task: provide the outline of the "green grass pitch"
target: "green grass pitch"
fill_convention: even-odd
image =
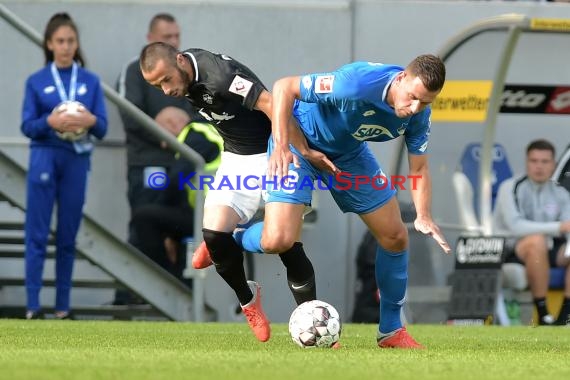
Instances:
[[[414,351],[376,348],[375,325],[344,324],[341,338],[342,349],[301,349],[291,341],[285,324],[272,324],[272,339],[266,343],[257,342],[245,324],[209,323],[69,321],[50,321],[0,320],[0,379],[25,379],[137,379],[229,379],[233,380],[322,379],[391,379],[478,379],[546,379],[557,380],[570,378],[570,329],[557,327],[465,327],[412,325],[407,328],[417,340],[427,346],[427,350]]]

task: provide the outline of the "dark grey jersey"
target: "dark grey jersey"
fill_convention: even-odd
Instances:
[[[184,51],[194,69],[195,75],[194,81],[189,85],[187,97],[200,114],[214,126],[224,140],[224,150],[230,152],[243,155],[257,154],[266,152],[268,140],[271,133],[271,123],[268,117],[261,111],[253,109],[265,86],[253,72],[242,64],[223,54],[215,54],[205,50],[193,48]]]

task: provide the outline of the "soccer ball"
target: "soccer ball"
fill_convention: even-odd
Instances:
[[[336,309],[331,305],[325,302],[317,300],[308,301],[298,306],[291,315],[289,322],[289,331],[293,341],[302,348],[323,347],[331,347],[339,340],[341,332],[341,322],[340,317]]]
[[[64,112],[70,114],[76,114],[85,109],[85,107],[81,102],[75,101],[65,101],[60,103],[54,108],[54,112]]]
[[[76,101],[66,101],[59,104],[54,108],[52,112],[72,114],[77,114],[85,110],[85,106],[81,103]],[[56,132],[57,136],[63,140],[72,141],[76,141],[82,139],[85,135],[87,131],[80,129],[75,132]]]

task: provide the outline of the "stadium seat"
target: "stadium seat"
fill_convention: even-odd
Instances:
[[[460,165],[461,171],[454,174],[454,184],[457,198],[462,198],[463,207],[457,207],[460,211],[460,219],[464,226],[477,226],[470,229],[481,233],[482,229],[477,212],[480,193],[479,192],[479,168],[481,143],[471,143],[466,146],[461,158]],[[501,144],[495,143],[493,149],[491,207],[494,211],[496,197],[501,183],[512,176],[512,170],[508,160],[505,148]],[[503,267],[503,279],[504,287],[509,289],[522,290],[528,286],[524,266],[514,263],[506,263]]]
[[[477,143],[471,143],[466,146],[461,158],[459,170],[454,173],[452,179],[459,215],[460,224],[464,230],[464,235],[482,235],[482,228],[477,211],[479,195],[479,188],[478,184],[480,153],[481,145]],[[512,171],[508,162],[505,149],[499,144],[495,144],[493,158],[492,208],[494,208],[495,199],[501,183],[512,176]],[[503,287],[517,291],[524,290],[528,285],[524,266],[516,263],[505,263],[502,267]],[[510,325],[503,299],[503,294],[499,294],[496,313],[500,325]]]
[[[463,228],[466,234],[471,235],[480,235],[482,231],[475,212],[473,187],[466,175],[463,172],[457,171],[453,174],[452,180],[457,203],[457,208],[459,212],[459,218],[460,224]]]
[[[459,170],[468,178],[473,190],[473,207],[476,217],[479,218],[478,211],[478,204],[480,195],[479,190],[479,174],[481,143],[471,143],[466,146],[461,158]],[[512,177],[512,171],[508,161],[505,148],[500,144],[494,144],[493,152],[492,175],[491,206],[493,209],[500,184],[505,180]]]
[[[463,235],[481,235],[482,228],[477,218],[473,205],[473,189],[471,184],[466,175],[460,171],[453,174],[453,182],[459,213],[460,224],[464,230]],[[503,274],[503,283],[505,288],[516,290],[524,290],[528,285],[526,278],[524,266],[516,263],[505,263],[502,268]]]

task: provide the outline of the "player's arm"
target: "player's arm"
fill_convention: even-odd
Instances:
[[[298,165],[295,157],[289,148],[290,123],[292,118],[292,111],[295,99],[300,98],[300,77],[293,76],[279,79],[273,86],[272,119],[272,136],[274,143],[274,149],[268,164],[268,172],[269,176],[276,176],[283,179],[288,173],[288,169],[289,163],[294,162]]]
[[[287,126],[287,133],[289,137],[289,142],[304,156],[308,155],[309,148],[307,142],[305,138],[293,117],[291,117]],[[272,117],[272,95],[268,91],[264,90],[260,95],[256,104],[255,108],[263,112],[271,119]]]
[[[255,104],[254,109],[264,112],[269,119],[271,119],[272,115],[272,96],[267,90],[263,90],[260,94]]]
[[[295,100],[301,98],[300,89],[301,77],[297,76],[281,78],[275,83],[273,88],[272,121],[272,131],[274,143],[274,151],[269,159],[268,168],[268,172],[269,176],[276,176],[282,178],[287,175],[289,163],[293,162],[298,167],[298,160],[296,156],[292,154],[289,148],[289,142],[316,168],[333,174],[339,171],[333,163],[323,153],[310,148],[307,143],[306,139],[293,116],[292,112]]]
[[[409,177],[410,181],[409,186],[411,194],[415,207],[417,216],[414,225],[417,230],[427,235],[432,236],[444,251],[446,253],[450,253],[450,247],[439,228],[434,222],[431,215],[431,178],[429,168],[427,155],[408,154],[409,168]]]

